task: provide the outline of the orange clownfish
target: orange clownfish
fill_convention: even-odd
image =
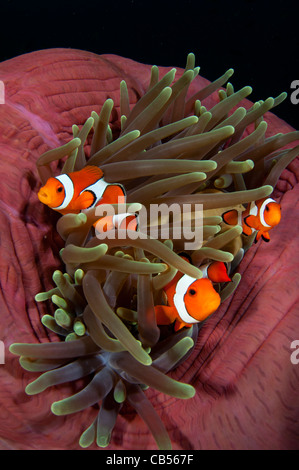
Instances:
[[[104,180],[103,171],[98,167],[90,165],[81,170],[49,178],[45,185],[38,191],[38,199],[43,203],[62,214],[76,213],[93,208],[101,204],[122,204],[126,202],[126,195],[124,187],[120,184],[108,183]],[[124,228],[122,222],[127,223],[132,221],[132,219],[136,219],[135,214],[116,214],[113,218],[108,216],[100,219],[101,223],[96,227],[100,231],[107,231],[113,227]],[[135,226],[135,230],[137,227],[137,220]]]
[[[270,240],[269,232],[274,226],[278,225],[281,219],[281,206],[273,198],[265,198],[260,200],[254,201],[249,204],[246,210],[241,213],[234,209],[226,212],[222,216],[224,223],[231,225],[241,225],[243,229],[243,234],[250,235],[255,232],[257,232],[255,241],[257,241],[261,238],[268,243]]]
[[[220,296],[214,288],[212,282],[227,282],[231,281],[227,273],[226,267],[223,262],[213,262],[199,267],[203,274],[202,279],[196,279],[178,272],[171,282],[164,287],[164,291],[167,296],[168,305],[161,305],[155,306],[156,319],[158,325],[168,325],[174,323],[174,330],[177,331],[184,327],[191,327],[193,323],[200,323],[217,310],[221,301]]]
[[[38,195],[39,200],[53,209],[63,214],[74,213],[78,213],[82,210],[92,208],[100,204],[112,204],[125,202],[125,189],[119,184],[112,184],[105,182],[102,170],[95,166],[87,166],[81,170],[67,174],[62,174],[58,176],[49,178],[46,184],[39,190]]]

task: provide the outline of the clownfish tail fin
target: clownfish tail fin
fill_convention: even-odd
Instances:
[[[227,269],[225,263],[217,261],[213,262],[212,262],[208,268],[208,278],[213,282],[219,283],[226,282],[231,282],[231,278],[228,276]]]

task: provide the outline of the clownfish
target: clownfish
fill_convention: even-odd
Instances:
[[[174,323],[174,330],[177,331],[184,327],[191,327],[193,323],[200,323],[217,310],[221,301],[220,296],[213,286],[212,282],[220,283],[221,282],[230,282],[231,280],[228,275],[226,267],[223,262],[212,262],[199,267],[203,274],[202,279],[196,279],[185,274],[178,272],[171,282],[164,287],[164,291],[167,297],[168,305],[161,305],[155,306],[155,310],[157,325],[168,325]]]
[[[245,211],[239,212],[234,209],[226,212],[222,214],[223,221],[227,224],[232,225],[241,225],[243,230],[243,234],[250,235],[255,232],[257,232],[255,241],[257,242],[261,237],[265,242],[270,242],[270,237],[269,232],[274,226],[278,225],[281,219],[281,206],[273,198],[264,198],[250,203]]]
[[[99,167],[90,165],[81,170],[49,178],[44,186],[39,189],[38,196],[38,200],[61,214],[78,213],[95,207],[101,204],[122,204],[126,202],[126,195],[124,187],[120,184],[114,183],[107,183],[104,178],[103,172]],[[137,231],[137,220],[135,214],[122,213],[112,216],[102,217],[95,225],[99,232],[107,231],[113,228],[126,228],[129,222],[131,224],[131,228]]]
[[[90,165],[81,170],[49,178],[45,185],[39,190],[38,195],[39,200],[46,205],[62,214],[75,213],[95,207],[99,204],[113,204],[125,202],[125,191],[122,185],[107,183],[104,179],[102,170],[95,166]]]

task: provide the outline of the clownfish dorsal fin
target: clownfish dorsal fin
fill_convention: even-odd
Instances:
[[[81,170],[79,170],[80,172],[91,175],[95,177],[100,178],[104,176],[103,171],[98,167],[94,165],[87,165]]]
[[[232,209],[222,214],[222,218],[225,223],[229,225],[237,225],[239,222],[238,212],[236,209]]]
[[[256,225],[257,220],[255,215],[248,215],[244,220],[245,224],[249,227],[255,229],[256,229],[256,228],[257,223]]]
[[[215,261],[210,264],[207,269],[208,278],[213,282],[219,283],[226,282],[231,282],[231,280],[227,273],[227,268],[224,262]]]
[[[68,175],[71,179],[79,192],[81,192],[87,187],[95,183],[99,180],[103,178],[103,173],[102,171],[99,167],[88,165],[87,166],[78,171],[70,172]]]

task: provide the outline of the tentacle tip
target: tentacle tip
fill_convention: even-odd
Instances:
[[[193,398],[196,394],[196,389],[191,385],[187,385],[186,383],[185,388],[186,395],[185,398],[190,399],[188,398]]]
[[[194,342],[192,338],[188,336],[189,337],[185,337],[183,340],[185,344],[186,347],[190,349],[194,346]]]
[[[85,222],[87,221],[87,216],[84,212],[80,212],[77,216],[78,218]]]
[[[60,270],[55,270],[52,276],[52,278],[55,282],[55,278],[56,280],[58,276],[59,278],[61,274],[62,274]],[[62,251],[61,249],[60,251]]]
[[[232,262],[234,258],[234,255],[231,253],[227,252],[227,262]]]
[[[33,384],[28,384],[25,389],[25,393],[30,396],[34,395],[39,393],[39,391],[34,390],[34,389],[31,385]]]
[[[91,116],[87,119],[86,123],[89,123],[92,127],[94,123],[94,118],[95,117]]]
[[[102,448],[104,448],[108,446],[110,442],[110,437],[108,436],[99,436],[97,439],[97,445]]]
[[[79,147],[81,144],[81,139],[77,137],[73,138],[75,139],[72,139],[74,144],[75,144],[76,147]]]
[[[82,448],[87,448],[93,443],[88,442],[85,442],[84,438],[80,438],[79,441],[79,446]]]
[[[21,345],[21,343],[14,343],[9,346],[9,352],[11,352],[11,353],[16,355],[20,355],[18,351],[18,350]]]
[[[242,276],[241,275],[240,273],[235,273],[233,277],[232,276],[232,281],[235,282],[235,283],[240,281]]]
[[[235,130],[235,129],[232,125],[228,125],[226,126],[225,126],[222,128],[221,129],[226,131],[228,136],[230,136],[234,134]]]
[[[269,196],[273,191],[274,190],[273,186],[269,185],[266,185],[263,187],[268,194]]]
[[[142,364],[147,365],[145,366],[150,366],[152,364],[152,360],[150,356],[148,354],[146,358],[145,356],[142,361]]]
[[[261,121],[258,125],[257,129],[258,128],[264,130],[264,129],[266,130],[268,126],[268,125],[266,121]]]
[[[59,402],[53,402],[51,406],[51,411],[54,415],[59,416],[63,415],[64,414],[61,409]]]

